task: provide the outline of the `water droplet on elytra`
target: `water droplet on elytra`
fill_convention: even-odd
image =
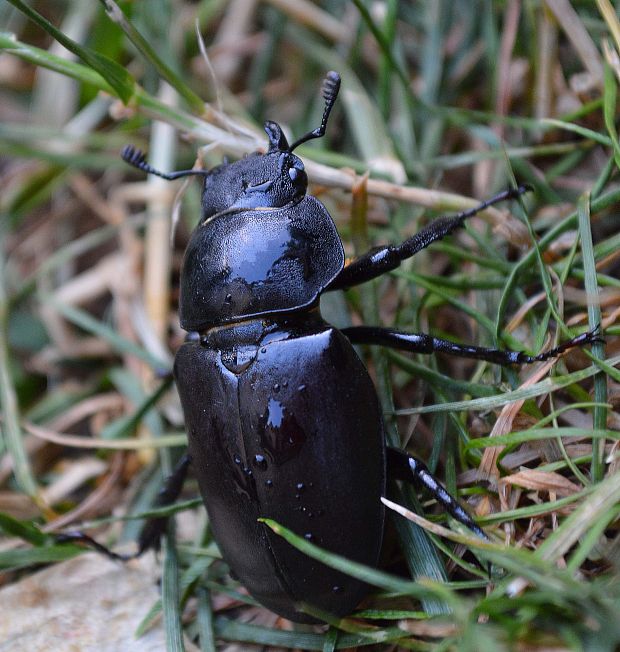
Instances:
[[[255,463],[259,468],[264,469],[268,466],[266,458],[262,455],[258,454],[256,454],[254,458]]]
[[[303,445],[306,439],[306,434],[299,424],[293,413],[277,400],[273,398],[268,400],[267,409],[262,421],[261,443],[268,456],[275,464],[281,464],[295,457]]]
[[[269,479],[268,479],[266,480],[265,481],[265,485],[269,488],[273,488],[273,480]]]
[[[256,498],[256,488],[252,470],[247,466],[244,465],[241,457],[239,454],[234,454],[232,458],[234,465],[231,469],[233,479],[238,490],[252,500]]]
[[[274,399],[270,399],[268,403],[267,416],[267,426],[277,430],[281,429],[284,418],[284,412],[285,410],[283,404]]]

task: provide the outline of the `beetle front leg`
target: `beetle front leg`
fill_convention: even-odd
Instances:
[[[530,189],[526,186],[520,186],[515,188],[504,191],[472,208],[451,217],[442,217],[435,220],[425,228],[399,245],[390,245],[374,248],[353,261],[343,269],[327,288],[328,291],[344,289],[366,282],[396,268],[405,260],[411,257],[434,242],[443,238],[462,226],[466,219],[499,202],[516,198]]]
[[[449,493],[431,473],[425,464],[418,459],[399,449],[387,447],[387,473],[389,478],[423,486],[451,516],[482,539],[489,540],[484,532],[473,520],[454,497]]]
[[[88,535],[80,531],[75,531],[63,533],[56,536],[56,542],[61,543],[83,543],[114,560],[127,561],[138,557],[151,548],[158,549],[160,537],[165,531],[169,517],[160,517],[147,520],[138,537],[138,551],[131,554],[117,554]],[[179,461],[173,471],[166,479],[163,487],[159,492],[154,504],[154,508],[163,507],[173,504],[179,496],[186,478],[191,459],[189,454],[185,454]]]
[[[600,335],[600,326],[579,335],[563,343],[556,347],[534,356],[525,353],[470,345],[463,345],[423,333],[409,333],[387,328],[367,326],[360,326],[342,329],[342,333],[349,339],[352,344],[364,344],[384,346],[416,353],[430,354],[440,352],[461,357],[483,360],[499,365],[522,364],[528,364],[544,361],[557,357],[569,349],[603,341]]]

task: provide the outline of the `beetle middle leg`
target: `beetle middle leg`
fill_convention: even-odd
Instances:
[[[328,291],[348,288],[373,279],[387,272],[395,269],[405,260],[411,257],[434,242],[442,239],[464,225],[466,220],[494,204],[519,197],[530,189],[528,186],[523,185],[504,191],[472,208],[450,217],[443,217],[436,219],[423,229],[414,235],[398,245],[387,245],[374,248],[354,260],[343,269],[327,288]]]
[[[61,543],[83,543],[114,560],[127,561],[138,557],[151,548],[159,549],[160,537],[165,532],[169,516],[157,517],[148,520],[143,527],[138,538],[138,550],[131,554],[117,554],[88,535],[80,531],[72,531],[63,533],[56,536],[56,542]],[[191,461],[190,455],[186,453],[179,461],[173,471],[166,479],[163,486],[159,492],[153,506],[155,508],[169,506],[177,500],[183,488]]]
[[[557,357],[569,349],[602,341],[599,327],[583,333],[553,348],[534,356],[529,355],[524,352],[459,344],[448,340],[434,337],[424,333],[409,333],[388,328],[368,326],[360,326],[342,329],[342,333],[347,337],[352,344],[364,344],[384,346],[416,353],[430,354],[437,352],[441,352],[456,356],[484,360],[498,365],[527,364],[544,361]]]
[[[459,344],[423,333],[409,333],[387,328],[367,326],[344,328],[342,332],[352,344],[367,344],[385,346],[417,353],[430,354],[436,352],[443,352],[453,355],[487,361],[500,365],[519,364],[528,364],[553,358],[572,348],[602,341],[599,327],[579,335],[554,348],[534,356],[519,352]],[[404,451],[393,448],[387,448],[387,464],[388,476],[396,479],[418,484],[426,488],[447,512],[481,538],[487,538],[483,531],[431,473],[424,463]]]
[[[387,328],[368,326],[344,328],[342,332],[352,344],[365,344],[385,346],[411,352],[428,354],[442,352],[457,356],[482,360],[501,365],[520,364],[528,364],[553,358],[572,348],[602,341],[599,327],[581,334],[549,350],[534,356],[521,352],[459,344],[423,333],[409,333]],[[444,508],[449,513],[458,521],[480,536],[486,538],[483,532],[474,522],[458,503],[432,475],[428,469],[421,461],[398,449],[388,448],[387,458],[388,466],[388,474],[398,479],[420,484],[426,488]]]

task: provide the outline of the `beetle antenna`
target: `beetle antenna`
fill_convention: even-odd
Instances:
[[[177,171],[172,173],[164,173],[155,169],[147,163],[145,155],[141,150],[136,148],[131,145],[126,145],[121,152],[121,158],[129,164],[147,173],[153,174],[167,180],[174,180],[182,177],[194,175],[206,176],[208,172],[204,170],[193,170],[195,169]]]
[[[324,79],[322,87],[322,95],[325,101],[325,106],[320,126],[312,131],[309,132],[293,143],[288,149],[289,153],[301,144],[310,140],[324,136],[329,116],[337,98],[339,92],[341,81],[340,75],[334,71],[329,71]]]

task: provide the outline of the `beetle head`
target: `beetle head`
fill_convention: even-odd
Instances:
[[[340,77],[337,72],[330,71],[324,80],[322,92],[325,104],[322,120],[319,127],[307,133],[290,146],[279,124],[271,121],[265,122],[264,127],[269,139],[269,148],[265,154],[256,153],[232,164],[223,164],[211,170],[205,177],[202,199],[202,217],[203,221],[219,213],[247,209],[266,210],[274,208],[280,208],[297,203],[305,196],[308,181],[303,162],[292,152],[296,147],[309,140],[322,137],[325,132],[329,115],[337,97],[340,85]]]
[[[286,139],[279,125],[273,122],[265,122],[265,130],[269,137],[269,148],[266,154],[255,153],[231,164],[224,164],[212,169],[205,178],[202,200],[202,219],[204,220],[218,213],[250,208],[258,210],[284,207],[299,202],[305,195],[308,181],[303,162],[295,154],[291,153]]]

